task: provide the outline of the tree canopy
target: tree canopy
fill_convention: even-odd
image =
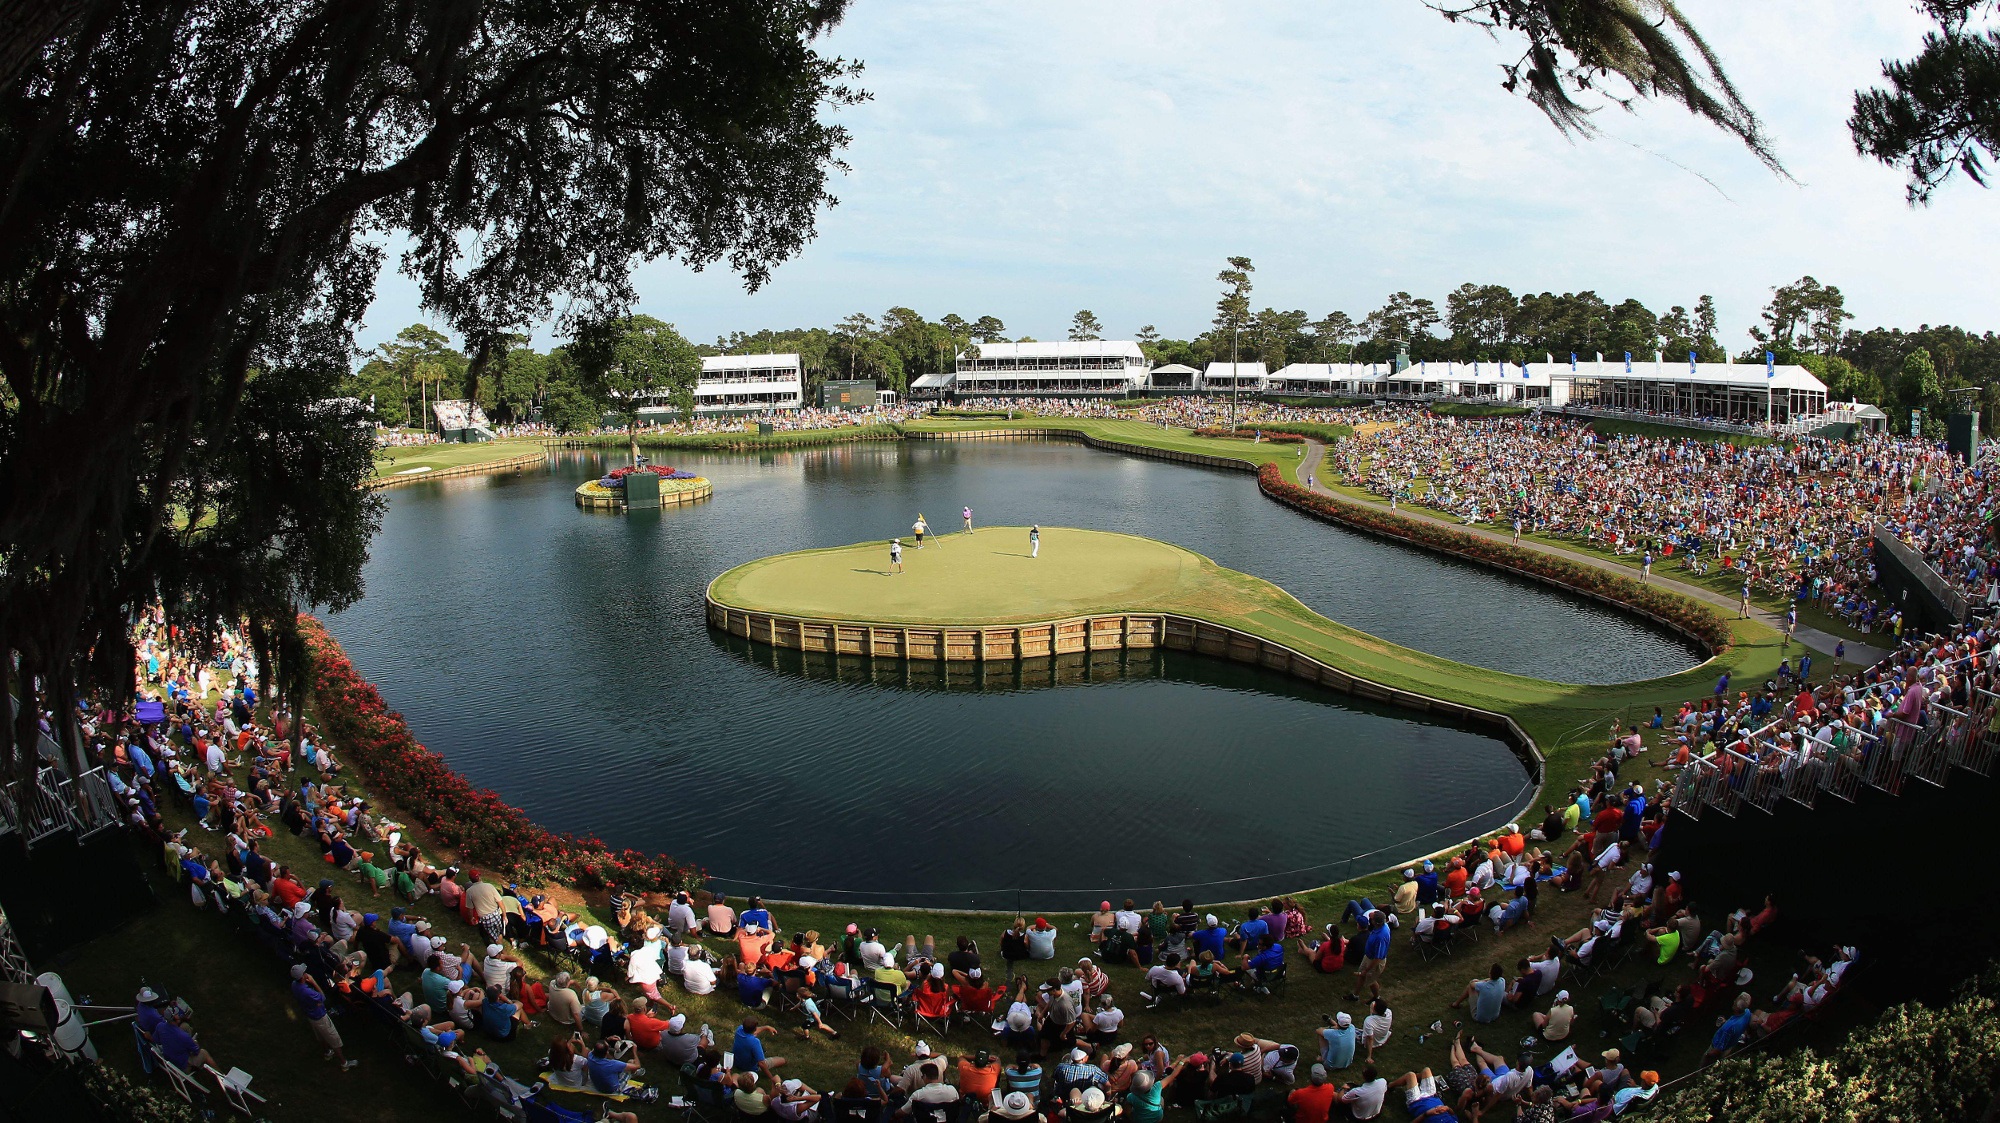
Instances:
[[[400,261],[428,308],[468,344],[459,393],[478,390],[514,328],[553,317],[573,325],[623,314],[634,260],[669,257],[696,268],[725,263],[754,287],[809,240],[846,135],[823,112],[857,100],[852,66],[813,47],[844,11],[842,0],[721,3],[674,0],[557,6],[516,1],[334,4],[323,0],[92,0],[38,34],[24,21],[4,28],[4,62],[27,34],[39,38],[14,73],[0,72],[0,361],[0,648],[22,658],[10,685],[34,702],[33,676],[69,683],[79,651],[96,653],[87,671],[121,680],[130,612],[159,597],[188,628],[246,612],[282,633],[291,608],[251,594],[250,557],[271,594],[343,603],[358,593],[370,506],[319,527],[350,538],[309,551],[286,548],[290,509],[368,475],[368,431],[349,410],[321,406],[348,372],[354,334],[393,234],[409,247]],[[210,539],[230,542],[242,565],[201,581],[183,565]],[[233,446],[272,440],[321,474],[274,473]],[[454,381],[449,366],[418,358],[407,372],[420,388]],[[0,742],[0,767],[14,762],[13,745]]]

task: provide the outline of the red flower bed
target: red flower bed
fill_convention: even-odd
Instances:
[[[1302,443],[1305,438],[1298,435],[1251,426],[1246,426],[1235,430],[1213,427],[1206,427],[1193,430],[1194,435],[1203,437],[1214,438],[1252,440],[1261,432],[1263,441],[1271,443]]]
[[[614,469],[607,474],[609,478],[621,480],[636,471],[646,471],[665,478],[671,478],[676,471],[673,467],[654,465],[649,465],[642,468],[627,466]]]
[[[1279,502],[1325,519],[1427,548],[1553,580],[1567,587],[1612,600],[1663,621],[1697,639],[1713,653],[1725,651],[1734,642],[1727,618],[1713,607],[1691,599],[1585,563],[1484,538],[1426,520],[1414,519],[1365,505],[1341,501],[1286,481],[1276,465],[1266,464],[1259,472],[1260,491]]]
[[[301,632],[311,661],[310,680],[317,724],[350,765],[365,777],[375,795],[393,804],[403,816],[428,830],[440,843],[520,881],[533,884],[570,883],[581,889],[597,889],[611,883],[647,890],[668,891],[699,886],[706,876],[701,869],[631,849],[614,851],[597,838],[554,833],[542,828],[491,790],[478,788],[448,766],[441,756],[417,742],[399,713],[389,711],[375,686],[360,677],[338,643],[314,617],[300,615]]]

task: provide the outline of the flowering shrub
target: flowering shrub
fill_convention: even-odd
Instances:
[[[597,838],[549,832],[489,789],[477,788],[448,765],[440,755],[417,742],[400,714],[389,710],[376,688],[360,677],[336,640],[312,616],[300,615],[300,628],[309,659],[311,692],[320,729],[370,785],[375,795],[395,805],[401,815],[428,830],[442,844],[527,884],[569,883],[586,890],[612,883],[661,892],[696,887],[706,878],[702,869],[632,849],[614,851]]]
[[[1303,436],[1268,429],[1257,426],[1244,426],[1234,430],[1217,427],[1206,427],[1193,430],[1193,434],[1199,437],[1249,440],[1255,438],[1261,432],[1263,441],[1274,443],[1303,443]]]
[[[1287,481],[1275,464],[1266,464],[1258,473],[1260,490],[1273,499],[1317,517],[1426,548],[1548,579],[1573,589],[1615,601],[1663,621],[1693,637],[1717,655],[1731,646],[1733,639],[1727,619],[1713,607],[1590,564],[1489,539],[1446,526],[1323,495]]]
[[[650,465],[642,468],[628,466],[615,469],[598,481],[601,486],[610,489],[622,489],[625,485],[625,478],[636,471],[650,472],[664,480],[689,480],[701,478],[695,473],[664,466]]]

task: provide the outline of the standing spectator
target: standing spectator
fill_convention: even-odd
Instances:
[[[1378,992],[1380,979],[1386,967],[1392,936],[1385,914],[1377,910],[1369,913],[1369,926],[1363,942],[1363,955],[1356,983],[1357,990],[1348,995],[1349,999],[1357,1001],[1360,997],[1359,988],[1365,985],[1375,985]]]
[[[319,984],[308,972],[304,964],[294,964],[291,969],[291,993],[302,1017],[311,1027],[322,1045],[326,1047],[325,1059],[338,1061],[343,1072],[358,1066],[358,1062],[345,1058],[342,1040],[327,1011],[326,997]]]

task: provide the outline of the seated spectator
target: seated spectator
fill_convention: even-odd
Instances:
[[[769,1111],[768,1094],[758,1087],[759,1074],[755,1072],[737,1072],[734,1077],[734,1088],[731,1098],[732,1106],[736,1114],[747,1117],[762,1116]]]
[[[718,973],[702,947],[689,948],[687,959],[682,971],[682,985],[690,994],[703,995],[715,993]]]
[[[1147,989],[1144,994],[1148,1007],[1157,1006],[1168,995],[1183,996],[1187,993],[1188,985],[1187,969],[1182,963],[1179,953],[1168,953],[1162,962],[1149,968],[1145,977]]]
[[[582,1001],[572,986],[572,977],[568,971],[561,971],[551,981],[547,990],[546,1010],[548,1017],[558,1025],[568,1028],[579,1026],[582,1016]]]
[[[1054,960],[1057,932],[1044,917],[1037,917],[1033,925],[1024,931],[1029,960]]]
[[[705,934],[710,937],[730,938],[735,935],[737,920],[735,912],[727,903],[726,896],[718,894],[706,910]]]
[[[1506,1004],[1508,984],[1504,969],[1496,962],[1491,967],[1488,977],[1476,979],[1469,983],[1458,1000],[1451,1004],[1454,1009],[1463,1007],[1469,1000],[1472,1004],[1471,1018],[1476,1023],[1485,1024],[1497,1021]]]
[[[657,1012],[649,998],[642,996],[633,999],[626,1018],[625,1033],[642,1052],[660,1049],[663,1036],[670,1024],[669,1020],[676,1012],[671,1003],[662,1003]]]
[[[825,1098],[798,1079],[787,1079],[780,1084],[778,1092],[769,1102],[771,1113],[786,1123],[812,1123],[817,1119],[821,1103]]]
[[[579,1089],[587,1086],[590,1080],[590,1059],[588,1045],[579,1031],[566,1036],[559,1036],[551,1042],[548,1060],[548,1078],[551,1084],[562,1088]]]
[[[1457,1118],[1439,1096],[1438,1084],[1430,1069],[1426,1068],[1418,1072],[1408,1072],[1389,1084],[1389,1088],[1402,1091],[1406,1108],[1414,1121],[1428,1119],[1435,1123],[1457,1123]]]
[[[1568,990],[1559,990],[1548,1013],[1537,1012],[1531,1013],[1531,1020],[1543,1040],[1553,1042],[1565,1040],[1569,1035],[1573,1025],[1575,1013],[1570,1003],[1570,994]]]
[[[587,1063],[587,1068],[591,1088],[600,1094],[609,1095],[624,1094],[632,1076],[641,1066],[637,1060],[619,1060],[611,1057],[609,1043],[601,1041],[591,1048]]]

